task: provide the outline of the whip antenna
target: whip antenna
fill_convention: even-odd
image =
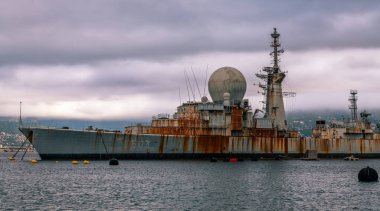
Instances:
[[[197,79],[196,79],[194,71],[192,67],[191,68],[195,82],[196,82],[196,84],[200,97],[202,97],[201,94],[197,81]]]
[[[204,86],[204,95],[202,96],[206,96],[205,91],[206,93],[206,85],[208,73],[208,66],[207,64],[206,72],[206,76]]]
[[[184,74],[186,83],[186,86],[188,94],[189,101],[190,103],[190,95],[188,83],[186,75],[186,70],[184,70]]]
[[[191,82],[188,75],[186,70],[185,69],[185,74],[186,78],[188,81],[191,93],[192,93],[194,101],[195,103],[195,96],[194,92],[192,88]]]

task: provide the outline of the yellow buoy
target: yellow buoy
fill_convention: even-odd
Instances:
[[[30,161],[32,162],[30,163],[38,163],[38,161],[34,159]]]
[[[91,163],[87,160],[85,160],[84,159],[83,164],[89,164]]]
[[[8,157],[8,159],[12,161],[16,159],[13,157]]]
[[[74,160],[70,163],[75,164],[79,164],[79,162],[75,160]]]

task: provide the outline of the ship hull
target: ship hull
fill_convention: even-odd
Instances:
[[[273,158],[280,155],[288,157],[303,157],[308,150],[315,150],[320,158],[332,158],[345,157],[351,155],[364,158],[380,158],[380,139],[373,139],[369,140],[361,139],[329,139],[307,138],[300,137],[290,138],[247,136],[217,136],[207,135],[197,136],[146,134],[129,134],[116,131],[76,130],[66,129],[31,128],[22,128],[21,130],[25,136],[29,139],[42,159],[108,159],[112,157],[120,159],[208,159],[212,157],[225,158],[231,156],[245,158],[261,157],[266,158]]]

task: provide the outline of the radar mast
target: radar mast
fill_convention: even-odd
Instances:
[[[281,43],[280,45],[279,40],[280,34],[278,33],[277,32],[276,28],[274,28],[274,32],[271,35],[271,36],[273,39],[273,41],[270,46],[273,47],[273,52],[272,50],[271,55],[273,55],[273,67],[274,73],[277,73],[279,69],[278,62],[279,64],[279,53],[283,53],[284,52],[283,49],[280,49],[279,51],[279,47],[281,47]]]
[[[358,90],[350,90],[350,95],[349,100],[350,104],[349,108],[351,111],[351,121],[353,122],[357,122],[357,108],[358,110],[357,103],[358,97],[356,96],[358,92],[356,91]]]
[[[265,105],[265,113],[264,118],[271,119],[272,121],[272,126],[281,130],[287,130],[287,125],[283,100],[282,82],[286,76],[286,73],[281,71],[279,64],[279,56],[285,51],[279,47],[281,47],[279,40],[280,34],[278,33],[276,27],[271,34],[273,40],[270,45],[273,49],[270,54],[273,58],[273,67],[264,67],[260,73],[257,73],[256,76],[264,81],[264,84],[259,83],[259,87],[263,89],[263,92],[260,92],[264,95],[265,99],[263,102]]]

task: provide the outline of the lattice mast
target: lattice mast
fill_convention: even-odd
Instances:
[[[281,71],[279,64],[279,55],[285,51],[280,49],[281,45],[279,41],[280,34],[277,31],[275,27],[271,36],[273,39],[270,46],[274,49],[270,54],[273,58],[273,67],[265,67],[261,70],[264,71],[255,75],[266,83],[264,84],[259,83],[259,87],[263,89],[263,92],[261,92],[264,96],[265,100],[263,102],[265,106],[265,113],[264,118],[268,118],[273,120],[273,127],[277,127],[278,129],[287,130],[287,125],[283,100],[282,82],[286,76],[286,73]]]
[[[358,92],[356,91],[358,90],[350,90],[350,94],[349,101],[350,103],[349,108],[351,111],[351,121],[353,122],[357,122],[357,108],[358,110],[357,103],[358,97],[356,96]]]

